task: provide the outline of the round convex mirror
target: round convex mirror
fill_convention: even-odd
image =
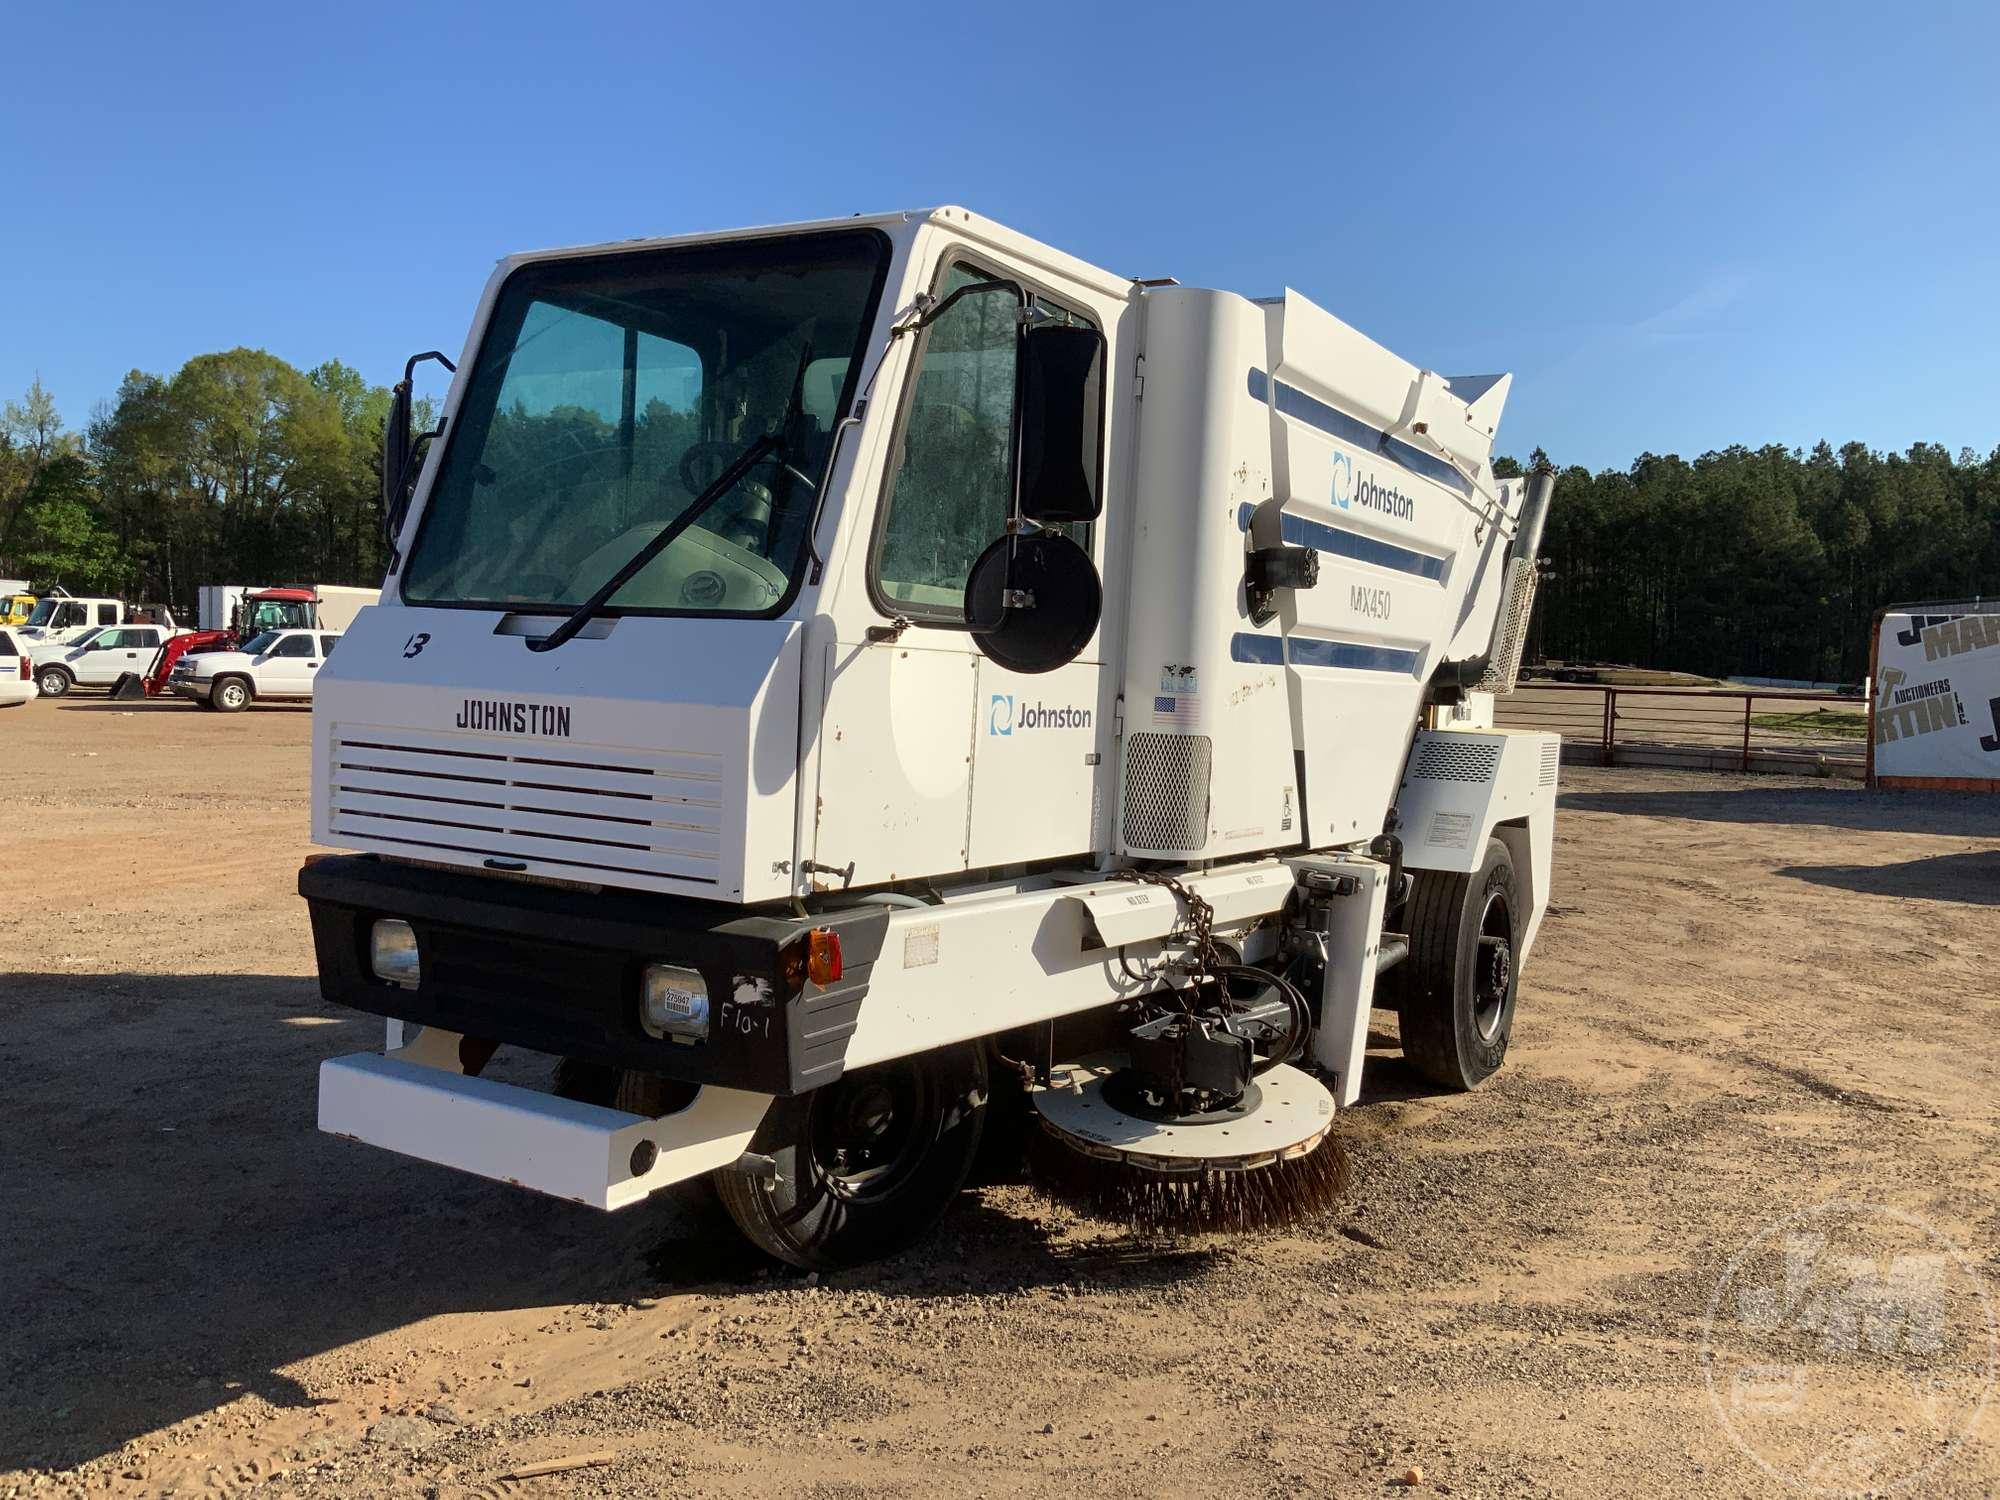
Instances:
[[[979,648],[1000,665],[1025,674],[1049,672],[1074,660],[1094,635],[1102,610],[1102,586],[1090,556],[1074,542],[1053,532],[999,538],[987,547],[970,569],[965,596],[966,617]]]

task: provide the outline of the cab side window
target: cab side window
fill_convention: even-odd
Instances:
[[[332,635],[325,635],[320,637],[322,655],[330,656],[339,637]]]
[[[1018,301],[1010,290],[968,293],[925,331],[886,486],[870,575],[879,604],[899,614],[956,620],[963,617],[963,591],[973,562],[1004,531],[1013,498]],[[963,287],[998,278],[998,272],[954,261],[934,289],[939,301]],[[1032,300],[1042,312],[1066,323],[1095,327],[1094,320],[1036,294]],[[1059,528],[1088,548],[1088,526]]]
[[[111,604],[100,604],[96,606],[97,623],[101,625],[109,625],[117,623],[118,606]]]
[[[93,651],[114,649],[124,644],[127,632],[116,630],[106,630],[100,632],[88,645],[87,649]]]
[[[86,625],[88,618],[86,607],[80,603],[66,602],[60,606],[52,623],[54,628],[66,629]]]
[[[926,331],[888,485],[874,568],[878,591],[888,605],[915,614],[959,618],[967,575],[978,554],[1003,531],[1011,500],[1016,369],[1016,300],[1000,291],[966,295]],[[935,292],[939,298],[989,277],[975,266],[953,264]]]
[[[314,643],[309,635],[296,635],[287,637],[279,643],[271,654],[278,657],[299,658],[307,657],[314,654]]]

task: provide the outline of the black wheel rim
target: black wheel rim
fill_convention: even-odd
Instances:
[[[911,1065],[889,1065],[846,1077],[814,1094],[809,1129],[809,1153],[816,1176],[831,1194],[852,1202],[881,1201],[898,1193],[916,1172],[936,1131],[936,1095],[923,1071]]]
[[[1510,907],[1505,896],[1496,890],[1488,895],[1482,914],[1473,976],[1472,1017],[1474,1028],[1482,1042],[1494,1043],[1504,1028],[1514,986],[1513,931]]]

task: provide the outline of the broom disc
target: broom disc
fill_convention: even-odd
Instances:
[[[1257,1076],[1249,1107],[1181,1121],[1150,1118],[1118,1108],[1116,1084],[1107,1100],[1106,1085],[1123,1069],[1124,1057],[1108,1053],[1069,1066],[1066,1081],[1033,1093],[1041,1137],[1030,1158],[1038,1181],[1089,1212],[1156,1232],[1260,1228],[1322,1213],[1346,1190],[1347,1156],[1331,1133],[1335,1101],[1319,1082],[1299,1069],[1280,1065]]]

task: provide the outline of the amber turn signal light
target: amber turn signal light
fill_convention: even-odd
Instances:
[[[844,972],[840,939],[837,933],[829,929],[817,928],[809,932],[807,938],[807,976],[815,984],[825,986],[839,980]]]

